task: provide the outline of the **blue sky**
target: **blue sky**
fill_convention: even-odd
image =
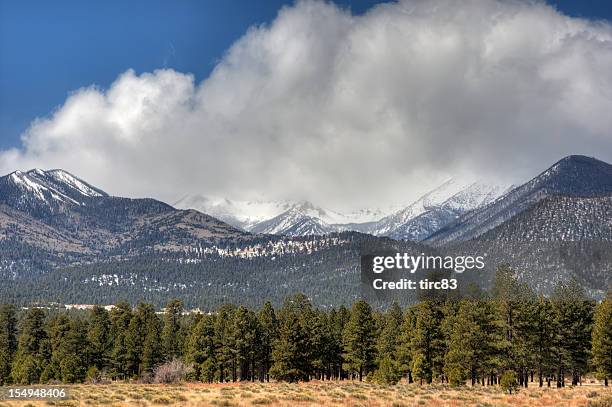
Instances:
[[[68,92],[93,84],[106,88],[122,71],[132,68],[138,73],[165,67],[194,74],[198,81],[207,76],[225,50],[251,26],[269,22],[274,19],[279,8],[293,1],[276,0],[254,1],[249,0],[159,1],[152,0],[140,1],[111,0],[92,2],[62,0],[53,2],[25,0],[16,1],[0,0],[0,149],[19,146],[19,136],[34,118],[47,115],[64,101]],[[612,15],[612,2],[604,0],[574,1],[553,1],[565,14],[599,19],[610,19]],[[356,13],[362,13],[378,1],[369,0],[344,0],[336,2]]]
[[[381,202],[404,205],[452,176],[473,180],[484,176],[499,184],[520,183],[569,154],[583,154],[612,162],[610,134],[612,127],[612,6],[610,1],[524,0],[401,0],[368,13],[374,1],[341,0],[337,4],[316,0],[298,2],[237,0],[209,1],[0,1],[0,174],[35,168],[63,168],[105,190],[121,196],[149,196],[172,202],[187,194],[197,193],[234,199],[305,199],[334,209],[370,207]],[[396,185],[411,185],[398,191]]]
[[[50,2],[42,0],[9,1],[0,0],[0,149],[19,145],[19,135],[35,117],[44,116],[64,101],[68,92],[93,84],[106,88],[122,71],[132,68],[138,73],[165,67],[194,74],[197,80],[206,77],[227,48],[253,25],[270,22],[284,4],[292,4],[292,1],[276,0],[255,1],[245,0],[117,1],[113,0],[92,2],[63,0]],[[366,0],[347,0],[337,2],[357,13],[361,13],[377,2]]]

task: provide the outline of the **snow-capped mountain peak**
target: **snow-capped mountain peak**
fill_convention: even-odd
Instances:
[[[408,206],[382,219],[371,227],[367,232],[380,236],[389,236],[396,239],[411,240],[421,240],[427,237],[445,224],[451,221],[461,214],[469,211],[493,201],[511,187],[486,183],[482,181],[470,182],[460,181],[456,179],[450,179],[431,191],[427,193]]]
[[[90,185],[69,173],[62,170],[55,170],[45,171],[41,169],[35,169],[25,172],[17,171],[0,178],[0,188],[3,192],[2,202],[21,209],[39,210],[55,212],[64,205],[85,205],[89,198],[108,196],[106,193]]]

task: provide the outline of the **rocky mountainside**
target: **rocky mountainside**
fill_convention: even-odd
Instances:
[[[171,249],[196,240],[213,242],[230,237],[240,237],[246,234],[210,216],[194,211],[178,210],[162,202],[151,199],[133,199],[113,197],[65,171],[59,170],[44,171],[38,169],[26,172],[15,172],[0,178],[0,240],[7,245],[26,245],[51,252],[58,258],[79,258],[92,254],[125,255],[160,249]]]
[[[236,227],[249,232],[293,236],[323,235],[335,232],[354,231],[380,236],[386,236],[394,239],[418,241],[427,237],[463,213],[490,202],[505,192],[509,187],[477,182],[465,183],[452,178],[406,207],[392,207],[365,209],[344,213],[319,207],[307,201],[296,202],[282,201],[234,201],[226,199],[208,198],[198,195],[188,196],[174,204],[177,208],[198,210],[216,217]]]
[[[489,204],[464,214],[435,233],[425,240],[430,244],[439,246],[453,242],[475,239],[521,213],[547,197],[558,196],[586,198],[612,195],[612,165],[589,157],[574,155],[564,158],[528,182],[510,191]],[[565,221],[558,216],[558,223]]]
[[[378,236],[386,236],[399,240],[408,240],[419,241],[428,237],[461,215],[491,202],[507,191],[510,187],[477,182],[463,184],[454,180],[450,180],[438,188],[425,195],[408,207],[380,220],[365,231]]]

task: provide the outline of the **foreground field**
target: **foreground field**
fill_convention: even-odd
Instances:
[[[532,387],[521,391],[515,395],[502,394],[499,389],[482,387],[455,389],[443,386],[401,385],[386,387],[363,383],[312,382],[300,384],[272,383],[268,384],[254,383],[205,385],[201,384],[187,384],[174,386],[130,384],[88,385],[69,386],[70,399],[55,401],[31,401],[27,402],[1,401],[0,406],[115,406],[161,406],[165,405],[186,406],[305,406],[395,407],[412,406],[513,406],[575,406],[612,407],[612,389],[593,384],[561,389]]]

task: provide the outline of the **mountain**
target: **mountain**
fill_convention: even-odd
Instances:
[[[247,231],[251,230],[256,224],[273,218],[290,209],[294,204],[286,201],[246,201],[232,200],[224,198],[208,197],[201,195],[188,195],[173,204],[174,208],[185,209],[193,209],[213,216],[233,226],[241,229]]]
[[[360,226],[368,222],[373,222],[398,209],[394,207],[385,210],[376,208],[360,209],[343,213],[317,206],[307,201],[245,201],[208,197],[201,195],[189,195],[172,204],[175,207],[181,209],[194,209],[211,215],[233,226],[249,232],[260,233],[275,233],[280,234],[284,230],[294,233],[307,233],[324,234],[333,231],[344,231],[348,230],[361,231]]]
[[[92,198],[107,197],[106,193],[90,185],[65,171],[59,169],[47,171],[36,169],[26,172],[16,171],[6,176],[0,178],[0,192],[1,190],[0,202],[14,208],[28,213],[41,215],[45,214],[50,215],[59,213],[72,206],[86,206]]]
[[[175,203],[175,207],[185,209],[195,209],[216,217],[238,228],[254,233],[294,236],[321,235],[335,232],[354,231],[401,240],[419,240],[424,239],[461,214],[493,200],[508,188],[479,182],[465,183],[454,179],[450,179],[404,208],[390,207],[384,210],[379,208],[358,210],[344,213],[320,207],[306,201],[297,202],[283,201],[236,201],[220,198],[209,198],[199,195],[188,196]]]
[[[152,250],[175,250],[185,243],[193,244],[193,240],[211,242],[230,237],[242,237],[246,234],[210,216],[194,211],[178,210],[162,202],[151,199],[133,199],[114,197],[63,170],[44,171],[38,169],[25,172],[17,171],[0,178],[0,240],[6,249],[21,245],[52,253],[56,260],[84,259],[94,255],[122,256],[137,254]]]
[[[322,219],[329,219],[334,215],[321,208],[315,206],[309,202],[301,202],[293,205],[286,211],[271,219],[263,221],[253,226],[250,230],[254,233],[294,236],[323,235],[334,232],[335,228]]]
[[[438,246],[458,241],[464,241],[476,238],[507,221],[546,198],[558,196],[586,198],[601,196],[606,196],[612,194],[612,165],[606,163],[593,158],[576,155],[572,155],[564,158],[528,182],[508,192],[498,199],[484,206],[464,214],[426,239],[428,243]]]
[[[612,165],[584,156],[567,156],[528,182],[510,191],[491,203],[461,216],[425,241],[452,255],[484,255],[486,267],[481,272],[462,275],[465,282],[471,281],[485,287],[490,286],[497,267],[501,264],[510,265],[520,279],[536,292],[543,294],[551,294],[556,284],[574,279],[594,298],[602,298],[608,289],[612,288]]]
[[[367,232],[379,236],[387,236],[394,239],[419,241],[424,239],[452,221],[462,214],[493,201],[507,190],[507,186],[488,184],[481,181],[466,184],[454,179],[451,179],[423,196],[407,207],[371,225]]]

